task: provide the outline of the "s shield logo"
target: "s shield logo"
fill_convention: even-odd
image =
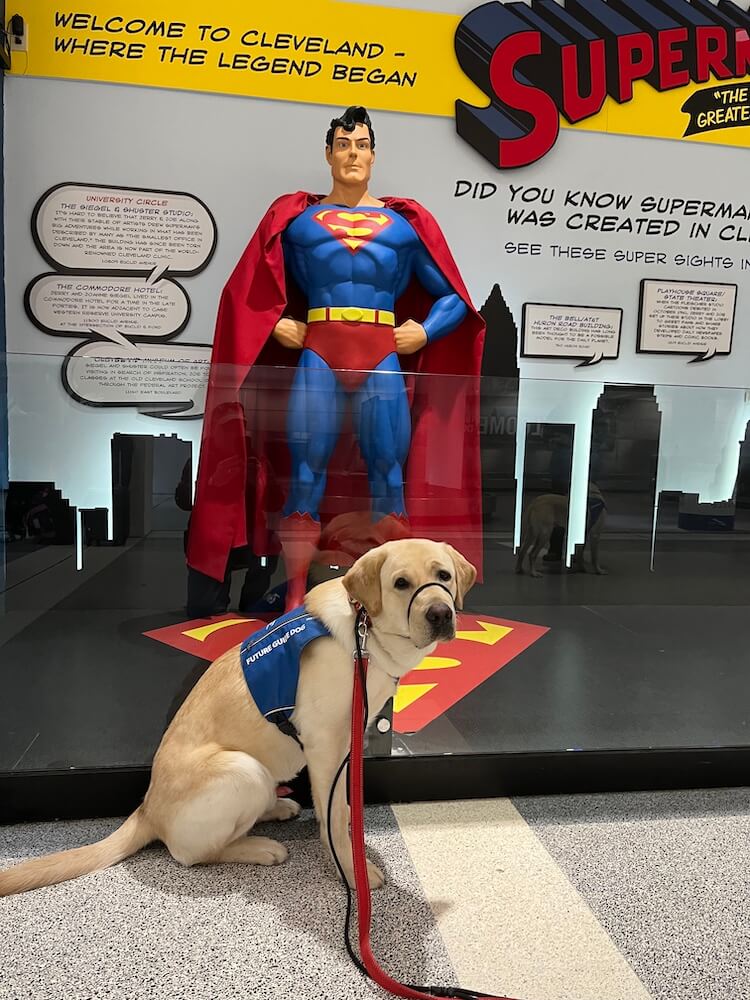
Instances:
[[[394,700],[393,727],[399,733],[413,733],[422,729],[441,715],[543,636],[549,628],[517,621],[461,613],[458,617],[458,629],[455,639],[438,647],[439,655],[427,657],[412,671],[401,679]],[[212,661],[266,625],[264,620],[227,615],[219,618],[190,621],[144,633],[148,637],[195,656]]]
[[[362,246],[376,238],[381,232],[392,224],[392,218],[383,213],[359,211],[352,212],[336,209],[326,209],[314,214],[313,218],[329,232],[354,253]]]

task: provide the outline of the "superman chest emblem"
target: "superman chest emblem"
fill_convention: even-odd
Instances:
[[[323,209],[313,215],[314,220],[336,239],[354,253],[362,246],[374,240],[392,224],[393,219],[384,213],[375,211],[365,211],[359,210],[349,211],[338,209]]]

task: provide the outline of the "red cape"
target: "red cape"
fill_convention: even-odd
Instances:
[[[187,556],[189,566],[215,579],[223,579],[231,548],[249,545],[258,556],[279,551],[274,529],[288,488],[289,458],[285,442],[286,396],[300,352],[284,349],[270,334],[284,313],[304,320],[306,303],[285,274],[281,236],[290,221],[323,196],[299,192],[278,198],[268,210],[226,284],[221,297],[212,352],[195,500],[190,522]],[[441,230],[429,212],[410,198],[383,198],[386,206],[400,213],[409,221],[445,277],[469,308],[466,317],[454,331],[414,355],[401,357],[402,366],[408,374],[412,420],[412,439],[406,473],[406,504],[413,535],[452,543],[482,572],[482,516],[479,438],[479,384],[485,325],[473,306]],[[321,520],[324,525],[337,514],[365,507],[368,501],[367,476],[350,428],[346,424],[331,462]],[[425,320],[433,299],[415,280],[396,304],[396,325],[409,318]]]

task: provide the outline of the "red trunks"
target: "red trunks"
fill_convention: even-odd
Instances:
[[[304,348],[312,350],[334,370],[338,379],[347,391],[353,391],[359,388],[373,370],[390,354],[396,351],[392,326],[354,321],[331,321],[327,320],[308,324]]]

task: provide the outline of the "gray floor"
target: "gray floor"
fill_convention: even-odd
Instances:
[[[514,799],[515,806],[586,902],[653,997],[659,1000],[748,1000],[750,991],[750,788],[738,789]]]
[[[360,975],[345,953],[342,935],[346,896],[325,859],[310,812],[296,821],[256,828],[258,833],[280,839],[290,847],[290,859],[281,867],[231,865],[181,869],[160,846],[151,848],[109,870],[76,881],[0,900],[0,997],[7,1000],[95,1000],[102,998],[221,1000],[239,998],[270,1000],[283,996],[305,999],[378,997],[383,995]],[[375,896],[373,946],[384,968],[394,976],[433,982],[450,982],[454,974],[390,808],[368,810],[369,855],[389,873],[389,885]],[[0,863],[89,843],[112,832],[116,820],[0,827]]]
[[[440,804],[438,809],[397,807],[401,828],[388,807],[367,809],[369,854],[384,867],[389,882],[375,897],[373,946],[384,967],[399,979],[487,988],[490,981],[516,987],[512,996],[541,1000],[750,1000],[750,788],[724,790],[527,798],[481,803]],[[1,1000],[98,1000],[102,998],[222,1000],[226,998],[358,998],[386,996],[365,982],[349,962],[342,945],[343,894],[324,858],[310,813],[297,821],[258,830],[286,842],[292,852],[286,865],[269,869],[237,865],[182,869],[157,846],[105,872],[0,901]],[[112,831],[115,820],[0,827],[0,865],[93,841]],[[461,983],[459,967],[471,968],[470,981]],[[501,862],[503,845],[513,851]],[[457,877],[452,891],[447,869]],[[436,888],[435,871],[444,870]]]

